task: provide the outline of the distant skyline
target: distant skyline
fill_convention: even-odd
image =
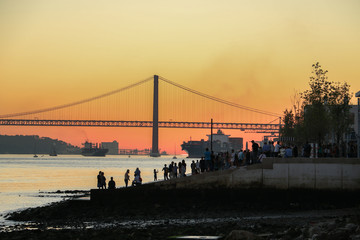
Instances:
[[[350,1],[288,1],[284,0],[226,1],[201,0],[197,1],[146,1],[142,0],[136,1],[55,0],[49,1],[42,0],[22,1],[0,0],[0,115],[50,107],[80,100],[114,90],[157,74],[189,87],[238,104],[282,114],[285,109],[291,107],[291,99],[295,90],[301,92],[307,89],[313,63],[318,62],[327,70],[330,81],[348,82],[354,95],[360,89],[360,74],[358,67],[360,52],[360,2],[356,0]],[[119,141],[120,148],[147,148],[151,146],[151,129],[60,128],[22,127],[1,127],[0,134],[33,134],[61,139],[78,145],[87,138],[92,141]],[[184,140],[205,138],[209,130],[175,129],[161,129],[159,147],[171,153]],[[247,137],[238,132],[229,131],[235,137]],[[357,103],[354,97],[350,103]]]

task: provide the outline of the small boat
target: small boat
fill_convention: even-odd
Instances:
[[[39,156],[36,154],[37,150],[36,139],[34,142],[34,156],[32,157],[36,158]]]
[[[175,147],[175,153],[172,159],[177,159],[176,154],[176,145]]]

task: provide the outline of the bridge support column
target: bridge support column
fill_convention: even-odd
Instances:
[[[154,86],[153,105],[153,123],[152,142],[152,149],[150,155],[152,157],[159,157],[160,155],[158,148],[158,76],[156,75],[154,75]]]

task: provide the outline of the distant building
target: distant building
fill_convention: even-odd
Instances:
[[[111,155],[118,155],[119,153],[119,143],[116,141],[112,141],[114,142],[102,142],[101,144],[102,148],[108,149],[108,154]]]

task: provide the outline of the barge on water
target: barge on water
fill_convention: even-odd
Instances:
[[[82,150],[81,154],[84,156],[99,156],[104,157],[108,151],[108,149],[100,147],[102,146],[100,145],[99,147],[98,144],[94,144],[87,141],[84,144],[83,142],[84,148],[80,149]]]
[[[219,129],[216,134],[213,134],[213,150],[215,153],[222,152],[231,152],[232,149],[237,150],[239,150],[243,148],[243,138],[235,137],[230,137],[230,135],[226,135]],[[206,148],[211,148],[211,135],[207,135],[209,140],[205,141],[202,139],[199,141],[193,141],[191,140],[187,142],[183,142],[183,144],[181,144],[182,150],[186,151],[188,154],[188,158],[199,158],[204,156],[204,151],[205,153]]]

